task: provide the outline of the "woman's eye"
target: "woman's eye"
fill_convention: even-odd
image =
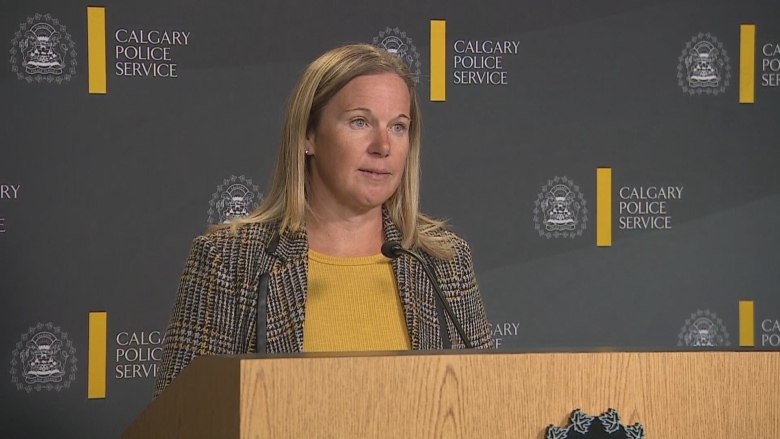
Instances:
[[[366,125],[366,121],[363,119],[356,119],[352,121],[352,123],[353,125],[358,128],[364,128]]]
[[[406,125],[402,124],[403,123],[394,124],[392,128],[394,132],[398,133],[402,133],[406,131]]]

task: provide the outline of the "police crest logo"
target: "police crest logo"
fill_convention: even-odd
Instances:
[[[379,35],[373,38],[372,46],[382,48],[395,55],[407,65],[414,79],[415,83],[419,83],[421,74],[421,66],[420,57],[415,45],[413,44],[412,39],[407,37],[406,32],[402,32],[398,27],[392,29],[388,27],[383,31],[380,31]]]
[[[622,425],[617,411],[611,408],[607,412],[597,417],[587,415],[579,409],[574,410],[570,417],[570,425],[565,428],[549,425],[546,430],[545,439],[572,439],[576,438],[589,439],[644,439],[645,435],[643,426],[638,423],[628,426]]]
[[[37,13],[19,25],[19,29],[15,33],[11,44],[10,55],[11,69],[18,79],[27,81],[28,83],[45,81],[49,83],[55,82],[59,84],[69,81],[76,72],[77,59],[76,46],[67,30],[66,26],[61,24],[58,19],[52,18],[50,14],[43,15]]]
[[[225,179],[222,184],[218,186],[216,191],[212,196],[210,203],[208,223],[212,225],[217,224],[226,224],[235,219],[245,217],[257,209],[262,201],[263,197],[259,190],[258,186],[254,185],[251,180],[242,175],[238,177],[234,175],[229,179]]]
[[[29,393],[33,391],[52,390],[59,391],[70,386],[75,379],[77,368],[76,351],[66,333],[61,331],[59,327],[50,322],[45,324],[39,323],[34,327],[30,327],[28,331],[22,335],[12,354],[11,367],[12,383],[16,385],[17,390],[24,390]]]
[[[721,319],[716,314],[706,310],[696,310],[685,322],[678,335],[678,346],[699,347],[707,347],[730,346],[729,334]]]
[[[691,95],[698,94],[717,95],[725,92],[730,82],[731,74],[730,59],[720,40],[708,33],[700,33],[687,42],[678,59],[677,76],[679,85],[685,93]]]
[[[574,238],[582,235],[583,231],[587,227],[588,215],[587,204],[579,188],[573,181],[563,177],[556,177],[545,184],[535,201],[534,218],[535,228],[541,237],[552,238]]]

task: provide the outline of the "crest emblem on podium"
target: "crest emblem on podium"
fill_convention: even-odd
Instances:
[[[545,439],[645,439],[644,427],[638,423],[628,426],[621,424],[619,416],[616,410],[610,408],[607,412],[597,417],[587,415],[579,409],[574,410],[570,417],[570,425],[565,428],[549,425],[546,430]]]

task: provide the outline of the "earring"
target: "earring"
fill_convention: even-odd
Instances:
[[[304,150],[304,154],[308,156],[309,155],[309,151],[310,150],[306,149]]]

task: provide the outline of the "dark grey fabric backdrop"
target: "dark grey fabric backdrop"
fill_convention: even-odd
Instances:
[[[778,262],[780,190],[777,118],[780,100],[774,69],[780,69],[780,27],[777,1],[691,1],[417,2],[264,2],[108,1],[89,6],[105,6],[107,94],[89,94],[87,3],[37,0],[3,5],[0,26],[7,63],[0,71],[0,289],[0,352],[6,375],[0,382],[2,437],[47,438],[117,437],[150,400],[159,347],[191,240],[228,211],[253,208],[267,189],[286,97],[307,63],[329,48],[348,42],[400,41],[420,80],[424,126],[422,204],[426,213],[445,218],[472,245],[478,278],[499,348],[518,351],[544,349],[696,349],[706,343],[718,349],[780,349],[780,271]],[[182,44],[166,44],[177,78],[130,76],[116,68],[118,47],[155,45],[117,42],[116,31],[124,41],[131,30],[179,32]],[[455,57],[463,47],[488,40],[517,49],[500,56],[504,85],[457,84]],[[89,312],[107,313],[105,398],[88,398],[89,369],[100,367],[94,349],[90,358]],[[431,103],[431,19],[446,20],[446,101]],[[741,61],[740,28],[755,23],[755,103],[740,104]],[[596,246],[598,167],[611,167],[612,244]],[[665,201],[665,215],[620,215],[621,201]],[[627,216],[668,217],[669,229],[622,230]],[[623,200],[620,192],[673,187],[674,200]],[[695,89],[692,64],[718,79]],[[755,331],[753,347],[739,347],[747,327]],[[752,301],[755,315],[740,315],[739,301]],[[556,231],[549,211],[558,205],[562,229]]]

